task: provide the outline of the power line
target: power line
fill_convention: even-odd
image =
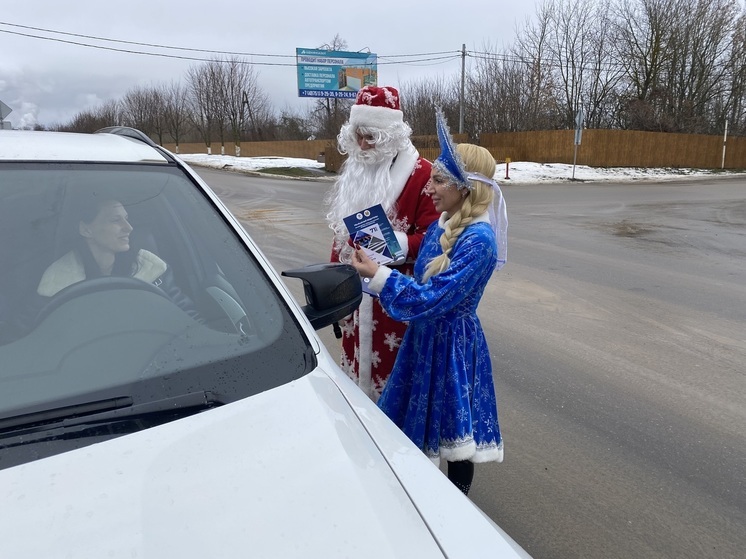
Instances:
[[[531,66],[537,63],[550,68],[560,68],[568,65],[568,62],[564,62],[556,59],[536,58],[527,58],[519,55],[500,53],[493,53],[474,51],[467,51],[467,55],[475,59],[491,62],[496,61],[500,61],[505,64],[510,63],[519,63]],[[625,65],[617,62],[605,61],[596,62],[592,61],[587,61],[584,63],[574,62],[575,67],[580,70],[584,70],[593,71],[599,69],[610,71],[617,70],[621,71],[625,69]]]
[[[158,53],[139,51],[128,49],[124,49],[99,45],[95,45],[73,41],[56,38],[40,36],[0,29],[0,33],[4,33],[37,39],[50,41],[97,49],[111,51],[148,56],[197,61],[210,62],[210,59],[162,53]],[[271,66],[295,66],[295,63],[282,63],[256,62],[252,61],[247,63],[256,65]]]
[[[60,31],[5,22],[0,22],[0,25],[3,25],[37,31],[100,41],[150,47],[173,50],[219,54],[246,56],[295,58],[295,55],[283,55],[235,52],[172,46],[149,43],[131,41],[86,35]],[[21,33],[14,33],[20,35],[36,38],[52,40],[59,40],[59,39],[43,37],[32,35],[25,35]],[[92,46],[94,45],[82,44],[82,46]],[[73,43],[71,44],[81,45],[81,43]],[[4,31],[8,33],[13,33],[9,31]]]
[[[0,25],[85,39],[144,47],[199,53],[249,57],[296,58],[296,55],[288,55],[227,51],[182,47],[116,39],[60,31],[0,21]],[[53,37],[0,29],[0,33],[10,34],[29,38],[49,41],[96,49],[148,56],[207,62],[214,60],[191,56],[152,52],[99,45]],[[378,57],[378,65],[411,64],[418,64],[431,65],[438,64],[460,57],[460,51],[444,51],[427,53],[387,55]],[[296,62],[257,62],[252,60],[243,62],[250,65],[273,66],[296,66]],[[395,58],[399,59],[406,58],[407,60],[386,60]]]

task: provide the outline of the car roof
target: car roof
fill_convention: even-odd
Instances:
[[[133,129],[123,128],[116,128],[92,134],[45,131],[0,130],[0,161],[59,161],[82,162],[148,162],[169,163],[168,157],[143,135],[137,140],[139,132]]]

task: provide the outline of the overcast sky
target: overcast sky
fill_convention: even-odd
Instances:
[[[97,0],[11,0],[0,3],[0,100],[14,110],[8,118],[14,127],[66,123],[77,113],[111,99],[120,99],[131,87],[165,84],[184,79],[189,66],[199,65],[201,61],[136,54],[142,52],[206,59],[214,55],[207,53],[162,49],[151,46],[98,40],[82,36],[174,47],[255,54],[252,58],[262,86],[278,110],[286,107],[299,110],[314,101],[297,97],[296,48],[317,48],[339,36],[346,41],[348,51],[368,50],[378,55],[378,84],[397,86],[422,77],[459,76],[461,64],[458,54],[463,43],[468,51],[496,50],[512,43],[517,29],[534,19],[536,8],[544,0],[432,0],[425,2],[410,0],[379,4],[298,0],[255,2],[251,0],[130,0],[114,3]],[[452,54],[452,59],[389,64],[383,62],[407,60],[443,57]],[[88,47],[83,44],[137,52],[123,52]]]

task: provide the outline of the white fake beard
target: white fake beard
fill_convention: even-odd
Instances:
[[[338,251],[340,262],[349,263],[353,249],[347,244],[349,233],[343,221],[344,218],[361,210],[380,203],[392,222],[396,212],[395,204],[400,192],[398,185],[392,185],[390,173],[391,165],[396,153],[387,153],[378,146],[370,150],[361,150],[357,145],[348,150],[348,158],[344,163],[336,183],[326,198],[326,203],[329,210],[326,217],[330,227],[334,232],[334,248]]]

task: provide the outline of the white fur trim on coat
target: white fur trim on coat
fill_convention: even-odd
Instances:
[[[377,401],[378,396],[374,389],[372,379],[372,341],[373,319],[373,297],[364,295],[358,309],[359,314],[358,333],[359,350],[358,359],[358,384],[361,390],[370,398],[374,401]]]
[[[379,266],[379,267],[375,274],[369,283],[368,288],[376,293],[380,293],[385,285],[386,281],[391,274],[392,270],[386,266]]]
[[[406,150],[403,150],[398,153],[395,160],[392,165],[390,170],[391,184],[392,189],[396,192],[397,197],[401,194],[412,174],[419,159],[419,154],[414,145],[410,143]]]

